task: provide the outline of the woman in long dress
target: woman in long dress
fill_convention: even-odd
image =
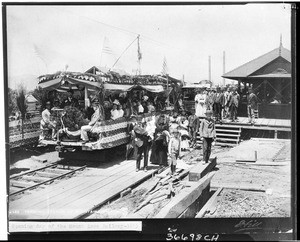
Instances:
[[[195,97],[195,114],[199,117],[203,117],[205,116],[206,108],[206,100],[207,98],[205,93],[198,91]]]
[[[167,163],[168,155],[168,144],[170,136],[168,131],[169,129],[169,122],[167,116],[163,113],[162,116],[161,114],[156,122],[156,127],[154,135],[154,138],[150,160],[151,163],[160,165],[160,167],[164,167],[168,166],[168,161]]]

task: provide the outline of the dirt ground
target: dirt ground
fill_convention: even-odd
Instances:
[[[286,156],[288,160],[290,156],[290,149],[281,149],[285,145],[289,147],[290,142],[285,140],[254,139],[242,142],[239,146],[232,148],[226,148],[214,147],[212,155],[217,155],[217,162],[216,173],[212,180],[211,185],[233,184],[254,185],[263,188],[269,192],[258,192],[228,189],[224,189],[217,198],[216,211],[212,214],[206,214],[206,217],[285,217],[290,216],[290,200],[291,188],[290,161],[283,161],[281,166],[259,166],[235,164],[236,159],[251,159],[248,157],[254,157],[254,151],[257,151],[257,163],[261,163],[272,162],[272,158],[280,151],[284,151],[285,155],[281,154],[280,156]],[[160,210],[164,206],[171,200],[167,199],[155,204],[149,204],[137,212],[133,213],[134,209],[138,207],[144,200],[143,194],[155,183],[155,177],[146,181],[131,191],[132,193],[103,206],[88,217],[88,219],[107,218],[150,218],[155,216]],[[202,151],[200,148],[186,153],[182,160],[188,164],[194,164],[200,160]]]
[[[218,163],[217,167],[219,170],[213,178],[211,184],[212,186],[216,185],[221,186],[227,184],[236,184],[247,185],[264,188],[267,192],[248,191],[228,189],[224,189],[217,198],[217,202],[216,211],[212,214],[208,214],[204,217],[286,217],[290,216],[291,202],[291,178],[290,141],[280,140],[269,140],[259,139],[246,141],[229,151],[218,154]],[[233,161],[236,159],[246,158],[248,154],[252,154],[255,149],[258,155],[257,163],[272,162],[272,158],[280,151],[280,157],[286,157],[281,166],[261,166],[226,163],[226,161]],[[286,149],[281,149],[284,145]]]

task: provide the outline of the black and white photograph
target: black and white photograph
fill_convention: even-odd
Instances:
[[[122,228],[126,230],[142,231],[144,227],[136,221],[187,221],[218,221],[232,219],[235,233],[294,233],[295,199],[296,160],[293,151],[295,135],[295,47],[293,31],[293,3],[188,4],[72,4],[8,4],[3,5],[4,82],[7,164],[7,193],[9,232],[47,232],[64,230],[80,232],[80,224],[89,225],[84,228],[91,232],[96,221],[129,221]],[[199,237],[196,231],[183,238],[174,224],[165,231],[165,240],[217,240],[219,237]],[[285,223],[280,229],[263,221],[274,218]],[[69,228],[62,224],[60,229],[50,221],[69,221]]]

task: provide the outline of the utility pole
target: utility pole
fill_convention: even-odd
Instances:
[[[223,51],[223,76],[225,74],[225,51]],[[225,86],[225,78],[223,77],[223,86]]]
[[[138,53],[138,74],[141,75],[141,62],[142,56],[140,48],[140,35],[137,36],[138,50],[137,49]]]
[[[209,61],[208,59],[209,63],[209,80],[211,83],[211,56],[209,56]]]

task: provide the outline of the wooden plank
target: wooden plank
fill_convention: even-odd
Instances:
[[[270,119],[268,126],[276,126],[276,119]]]
[[[69,218],[73,218],[76,216],[77,210],[81,211],[87,209],[88,207],[89,198],[84,199],[84,204],[80,205],[83,207],[76,210],[68,209],[71,207],[62,205],[60,206],[56,204],[52,204],[52,200],[46,198],[43,202],[38,205],[40,206],[33,206],[27,207],[20,209],[19,207],[13,206],[13,203],[10,204],[10,211],[17,211],[11,214],[10,219],[22,219],[26,218],[35,219],[43,219],[50,218],[50,213],[53,214],[54,218],[65,218],[65,217]],[[115,188],[123,189],[119,192],[121,192],[128,187],[123,186],[124,179],[130,178],[130,176],[124,176],[117,180],[116,177],[113,177],[115,181],[118,180],[123,184],[110,183],[108,187],[109,187],[107,194]],[[98,194],[94,201],[103,198],[103,193]],[[80,202],[83,200],[77,199],[72,202]],[[82,198],[82,194],[78,193],[77,192],[77,196]],[[145,172],[138,172],[144,176],[145,176]],[[66,199],[68,198],[67,194],[66,196],[62,196]],[[33,213],[27,213],[32,209]],[[106,189],[100,189],[101,192]]]
[[[134,168],[133,166],[131,170],[129,169],[122,174],[118,174],[117,176],[104,177],[106,178],[100,182],[98,181],[95,183],[88,186],[84,186],[79,189],[76,189],[71,192],[61,194],[61,195],[52,197],[47,199],[47,201],[43,200],[44,201],[34,204],[33,204],[28,208],[41,209],[47,209],[47,207],[64,206],[85,196],[92,192],[102,188],[106,186],[119,180],[124,177],[128,177],[128,174],[135,172]]]
[[[45,171],[39,171],[35,173],[37,174],[37,175],[41,177],[44,177],[53,178],[57,176],[58,175],[54,173],[50,173]],[[66,171],[65,173],[67,173]]]
[[[235,123],[235,125],[231,124],[220,124],[222,125],[218,124],[216,125],[216,129],[225,128],[232,129],[230,130],[238,129],[240,129],[238,128],[242,125]]]
[[[56,186],[48,187],[50,188],[45,190],[41,192],[37,192],[34,196],[29,196],[24,202],[24,199],[20,199],[12,203],[16,208],[20,207],[27,208],[34,206],[49,200],[52,200],[58,197],[62,197],[67,198],[73,194],[76,194],[82,190],[95,184],[96,183],[102,183],[110,177],[114,177],[112,178],[116,180],[115,175],[121,175],[130,173],[129,169],[134,167],[136,163],[128,163],[124,166],[119,166],[118,169],[115,169],[110,172],[108,170],[106,176],[101,176],[99,173],[99,177],[88,177],[88,182],[86,178],[80,179],[75,183],[70,179],[63,183],[56,184]]]
[[[156,218],[176,218],[181,214],[197,199],[198,199],[202,192],[210,183],[213,176],[214,176],[215,172],[211,172],[202,178],[198,181],[192,186],[188,188],[186,188],[180,191],[180,193],[176,196],[164,207],[162,209],[155,217]]]
[[[198,199],[195,200],[183,213],[178,216],[178,218],[194,218],[199,210],[205,205],[208,200],[210,196],[210,186],[208,185],[202,192]]]
[[[261,125],[263,121],[263,119],[261,118],[257,119],[256,118],[255,125]]]
[[[241,132],[242,131],[236,130],[216,130],[216,135],[228,135],[226,134],[230,135],[234,135],[239,136]]]
[[[95,188],[87,193],[79,197],[78,200],[75,200],[65,204],[58,204],[59,208],[66,207],[70,208],[71,207],[75,209],[75,210],[85,206],[91,209],[96,205],[98,206],[104,203],[114,196],[121,192],[123,190],[133,186],[140,181],[149,177],[156,171],[154,170],[149,170],[146,172],[138,172],[131,176],[124,176],[113,181],[114,182],[109,183],[105,186],[99,187],[100,188]]]
[[[243,118],[245,117],[241,118],[240,116],[239,121],[239,123],[244,124],[248,124],[248,118]]]
[[[221,187],[223,187],[225,189],[232,189],[241,190],[252,191],[265,192],[266,190],[263,186],[259,186],[255,185],[247,184],[234,183],[230,184],[231,183],[225,184],[218,184],[212,183],[211,185],[211,189],[217,189]]]
[[[262,122],[261,126],[268,126],[269,120],[270,119],[263,118],[263,122]]]
[[[63,181],[57,184],[53,184],[49,187],[45,188],[43,191],[39,191],[34,194],[25,197],[25,196],[18,200],[14,201],[14,205],[15,204],[17,208],[18,206],[27,208],[26,207],[32,204],[32,201],[42,201],[51,197],[59,195],[63,193],[67,195],[69,190],[70,191],[74,192],[74,189],[79,189],[83,186],[88,186],[93,184],[98,181],[99,182],[103,181],[104,180],[109,176],[115,175],[123,171],[126,171],[130,165],[135,164],[135,162],[126,161],[125,164],[122,161],[122,165],[118,165],[117,167],[114,166],[107,170],[105,170],[101,171],[107,176],[101,176],[101,172],[99,172],[99,177],[95,178],[96,177],[84,177],[80,178],[76,177],[75,179],[73,178]],[[96,181],[94,180],[97,179]]]
[[[222,138],[224,137],[220,138],[222,137],[218,137],[217,136],[216,141],[230,141],[235,142],[239,140],[235,138]]]
[[[201,163],[196,164],[193,168],[192,167],[189,173],[189,181],[197,181],[201,179],[203,177],[215,167],[217,163],[217,159],[218,158],[214,157],[210,159],[210,162],[205,164]]]
[[[10,183],[10,185],[16,187],[25,188],[35,184],[34,182],[29,182],[19,181],[15,181],[11,180]]]
[[[43,182],[49,179],[47,178],[33,176],[25,175],[21,178],[29,181],[37,182],[40,183],[38,182]]]
[[[56,166],[57,162],[55,162],[47,166],[43,167],[37,169],[24,172],[20,173],[10,176],[10,179],[15,179],[13,178],[24,176],[22,175],[33,173],[37,171],[45,169],[49,167]]]
[[[31,156],[31,159],[35,161],[43,163],[47,162],[47,159],[38,157],[36,156]]]
[[[73,174],[75,172],[83,169],[87,166],[82,166],[84,167],[80,167],[75,170],[69,172],[62,175],[59,175],[55,177],[51,178],[48,178],[50,179],[40,183],[36,183],[32,185],[29,187],[24,188],[19,191],[19,192],[23,192],[23,191],[35,188],[43,184],[44,184],[54,181],[55,179],[59,179],[67,175]],[[12,196],[16,194],[14,193],[13,193],[8,196]]]
[[[238,134],[224,134],[216,133],[216,137],[220,137],[224,136],[229,137],[234,137],[238,138],[241,136]]]
[[[112,183],[103,189],[96,190],[88,196],[81,197],[81,198],[68,204],[68,206],[50,207],[49,212],[48,218],[55,219],[71,219],[69,218],[75,219],[79,218],[108,201],[115,196],[125,189],[133,186],[137,183],[146,178],[152,175],[152,172],[146,171],[148,172],[140,172],[135,175],[137,176],[125,176],[121,178],[119,183]],[[66,212],[58,212],[60,211],[68,211]]]
[[[48,168],[50,169],[46,169],[46,172],[51,173],[53,173],[57,175],[58,174],[63,174],[71,170],[65,169],[54,169]]]
[[[195,217],[196,218],[202,218],[206,213],[210,211],[210,209],[216,200],[217,196],[220,194],[223,189],[223,187],[220,187],[212,196],[202,208],[197,214]]]
[[[216,142],[215,145],[220,146],[236,146],[237,144],[238,143],[233,143],[223,142],[225,143],[220,142]]]

